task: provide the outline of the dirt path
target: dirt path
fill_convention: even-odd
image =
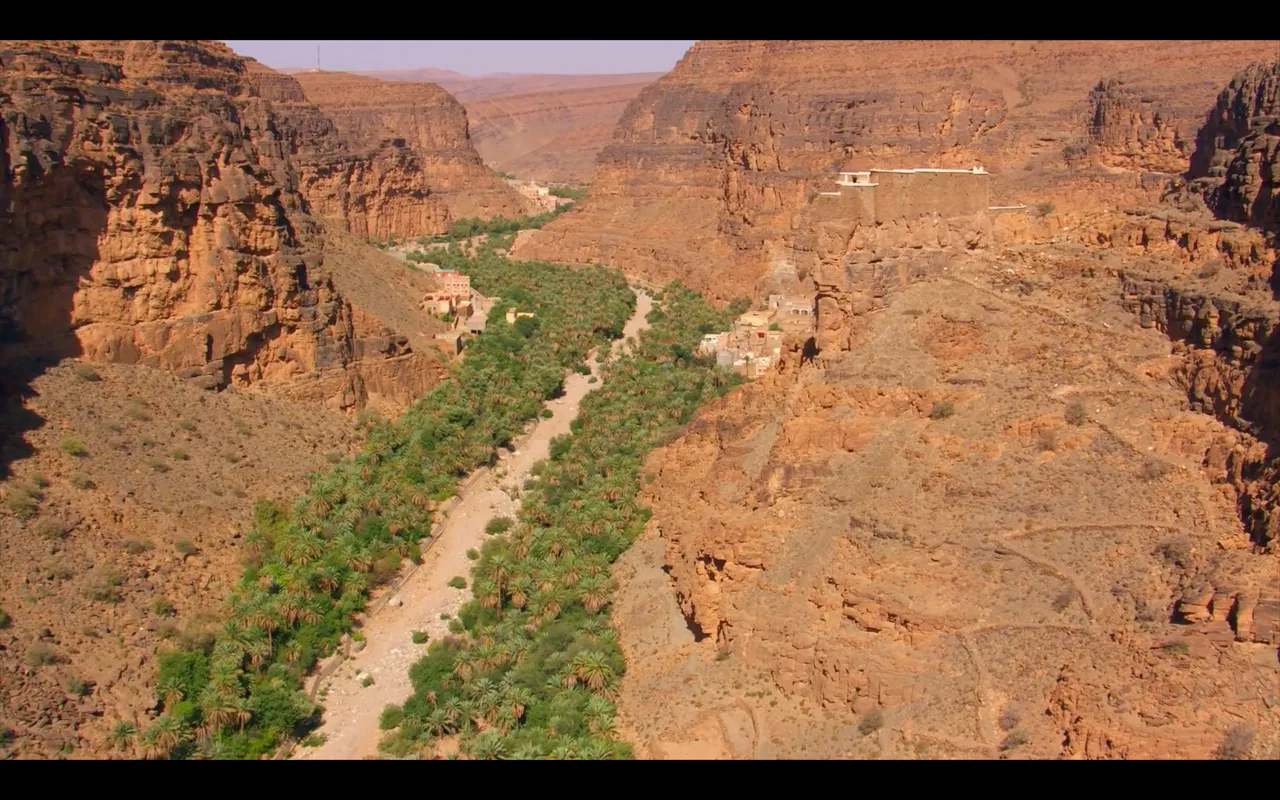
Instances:
[[[296,750],[295,759],[359,759],[377,755],[379,717],[385,705],[403,702],[413,693],[407,670],[425,653],[428,644],[416,645],[410,640],[412,631],[427,631],[429,644],[447,634],[447,621],[440,618],[443,613],[453,616],[470,597],[470,588],[459,590],[447,586],[453,576],[468,577],[472,563],[466,556],[467,550],[480,547],[486,537],[484,527],[493,516],[514,516],[520,504],[506,493],[522,485],[534,464],[547,457],[551,438],[567,433],[585,395],[602,384],[590,384],[587,377],[573,372],[566,379],[564,397],[547,403],[554,416],[540,419],[526,442],[496,469],[507,473],[499,480],[493,472],[472,486],[454,509],[438,539],[424,556],[423,563],[396,595],[402,605],[388,604],[361,628],[367,644],[322,685],[324,722],[318,731],[327,737],[323,746]],[[647,293],[639,292],[636,312],[624,327],[624,338],[612,344],[615,353],[624,348],[626,340],[648,327],[646,319],[653,300]],[[599,377],[600,367],[594,355],[587,361],[593,376]],[[362,686],[364,674],[374,679],[370,686]]]

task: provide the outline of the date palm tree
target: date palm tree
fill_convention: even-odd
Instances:
[[[591,614],[598,613],[609,601],[609,588],[606,581],[598,576],[588,576],[579,583],[579,597],[584,608]]]
[[[137,733],[137,727],[131,722],[124,720],[118,720],[114,724],[109,735],[108,739],[113,749],[120,751],[125,751],[133,743]]]
[[[615,674],[605,655],[598,651],[583,651],[576,655],[570,663],[568,672],[585,683],[594,692],[602,691],[614,680]]]

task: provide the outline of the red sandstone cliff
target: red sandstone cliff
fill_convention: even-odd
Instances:
[[[178,372],[208,387],[255,384],[346,408],[369,400],[404,405],[437,382],[444,366],[427,354],[428,329],[393,331],[367,312],[383,300],[371,295],[360,309],[334,277],[369,268],[391,276],[405,271],[393,261],[352,246],[309,215],[294,154],[306,155],[306,140],[333,136],[330,122],[312,111],[298,128],[298,114],[278,112],[271,99],[297,99],[218,42],[17,41],[0,44],[0,175],[0,267],[5,271],[0,306],[8,353],[83,354],[92,359],[144,364]]]
[[[836,170],[881,167],[967,167],[978,161],[993,172],[993,203],[1036,202],[1079,178],[1063,160],[1063,146],[1090,135],[1090,90],[1104,77],[1120,80],[1137,95],[1137,104],[1103,103],[1103,142],[1191,140],[1207,105],[1241,62],[1271,52],[1270,42],[968,42],[699,42],[671,72],[644,90],[619,121],[613,143],[602,152],[589,201],[519,244],[517,255],[581,263],[604,260],[659,283],[678,277],[720,299],[757,292],[759,279],[777,273],[795,275],[792,232],[807,225],[800,216]],[[1110,122],[1109,108],[1127,109],[1137,116],[1118,125]],[[901,234],[892,232],[887,241],[904,241]]]
[[[308,101],[317,105],[323,114],[333,120],[341,146],[317,149],[316,157],[301,157],[303,191],[317,215],[344,220],[350,231],[367,236],[413,236],[442,233],[455,218],[517,217],[534,211],[533,206],[486,166],[472,144],[465,108],[444,90],[430,83],[386,82],[353,74],[321,72],[294,75]],[[356,162],[351,154],[367,154]]]

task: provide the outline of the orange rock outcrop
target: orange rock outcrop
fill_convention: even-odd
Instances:
[[[388,82],[348,73],[312,72],[294,75],[308,101],[334,122],[338,136],[334,147],[317,148],[317,158],[302,158],[301,186],[316,215],[343,220],[347,228],[358,235],[384,237],[389,234],[405,237],[442,233],[455,218],[517,217],[534,212],[532,206],[486,166],[472,145],[465,108],[444,90],[430,83]]]
[[[423,347],[430,331],[392,330],[368,312],[383,300],[370,296],[362,309],[353,303],[338,277],[369,269],[389,275],[405,272],[390,259],[350,244],[311,215],[299,164],[312,142],[334,140],[333,125],[312,107],[305,115],[273,104],[302,105],[283,75],[274,79],[219,43],[188,41],[15,41],[0,43],[0,151],[3,155],[0,186],[0,313],[5,331],[6,355],[76,356],[169,369],[210,388],[236,384],[269,387],[343,408],[371,401],[403,404],[438,382],[444,366]]]

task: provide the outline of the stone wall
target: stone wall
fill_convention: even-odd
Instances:
[[[876,194],[875,201],[876,222],[881,223],[933,214],[949,217],[985,213],[989,205],[989,175],[984,173],[954,172],[916,172],[872,171],[872,181],[879,184],[874,190]]]

